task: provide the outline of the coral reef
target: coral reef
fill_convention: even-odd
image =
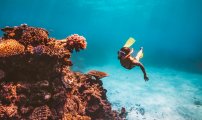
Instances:
[[[102,87],[102,82],[100,79],[107,76],[107,74],[103,72],[93,70],[86,74],[71,71],[70,66],[73,65],[70,59],[72,51],[79,51],[86,48],[87,43],[85,38],[76,34],[70,36],[63,40],[58,40],[48,37],[48,33],[45,29],[32,27],[23,24],[19,26],[2,28],[4,34],[0,41],[0,119],[17,119],[24,120],[28,119],[37,120],[59,120],[57,119],[66,120],[94,120],[98,119],[111,120],[120,120],[125,118],[125,110],[124,108],[120,114],[117,112],[112,110],[111,106],[106,96],[107,90]]]

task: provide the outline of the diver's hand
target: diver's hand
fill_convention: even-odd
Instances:
[[[145,74],[144,79],[146,81],[150,80],[149,79]]]

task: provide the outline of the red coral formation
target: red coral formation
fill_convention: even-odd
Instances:
[[[77,52],[81,50],[79,49],[85,49],[87,45],[86,39],[82,36],[79,36],[78,34],[74,34],[66,38],[67,42],[66,41],[66,46],[65,47],[71,52],[75,49]]]
[[[120,115],[118,112],[112,110],[111,106],[107,99],[106,94],[107,90],[102,87],[102,81],[99,79],[108,75],[106,73],[97,71],[92,71],[86,74],[71,71],[70,67],[73,63],[70,61],[71,53],[74,49],[77,51],[86,47],[86,43],[85,38],[78,35],[69,36],[66,40],[57,40],[52,38],[48,38],[48,33],[45,29],[30,27],[26,25],[22,25],[17,27],[7,27],[2,29],[5,33],[3,37],[0,41],[0,119],[22,119],[45,120],[51,119],[56,120],[60,119],[65,120],[77,120],[104,119],[109,120],[116,119],[116,120],[124,118],[124,112],[124,109]]]

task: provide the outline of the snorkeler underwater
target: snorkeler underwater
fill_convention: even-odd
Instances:
[[[202,44],[202,13],[202,0],[171,0],[167,1],[157,0],[33,0],[0,0],[0,96],[0,120],[202,120]]]
[[[141,47],[139,52],[137,53],[136,57],[131,56],[131,55],[133,52],[134,51],[133,48],[131,50],[130,47],[135,41],[135,39],[130,37],[125,44],[121,49],[121,50],[118,51],[118,59],[120,59],[120,61],[121,65],[127,69],[129,69],[129,70],[135,67],[136,66],[140,66],[141,69],[144,75],[145,82],[146,81],[150,80],[149,79],[146,73],[145,69],[143,65],[139,60],[143,57],[143,47]]]

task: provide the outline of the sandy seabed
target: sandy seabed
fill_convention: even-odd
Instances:
[[[119,110],[122,107],[126,107],[128,114],[127,119],[130,120],[146,120],[144,119],[151,120],[202,120],[202,75],[192,73],[184,72],[166,68],[160,68],[148,67],[146,68],[148,75],[150,79],[148,82],[144,82],[143,75],[138,67],[132,70],[127,70],[119,66],[113,66],[107,65],[100,67],[93,67],[93,66],[86,68],[83,72],[93,69],[103,71],[108,73],[110,75],[107,77],[102,79],[105,88],[108,90],[107,95],[110,102],[112,103],[113,109]]]

